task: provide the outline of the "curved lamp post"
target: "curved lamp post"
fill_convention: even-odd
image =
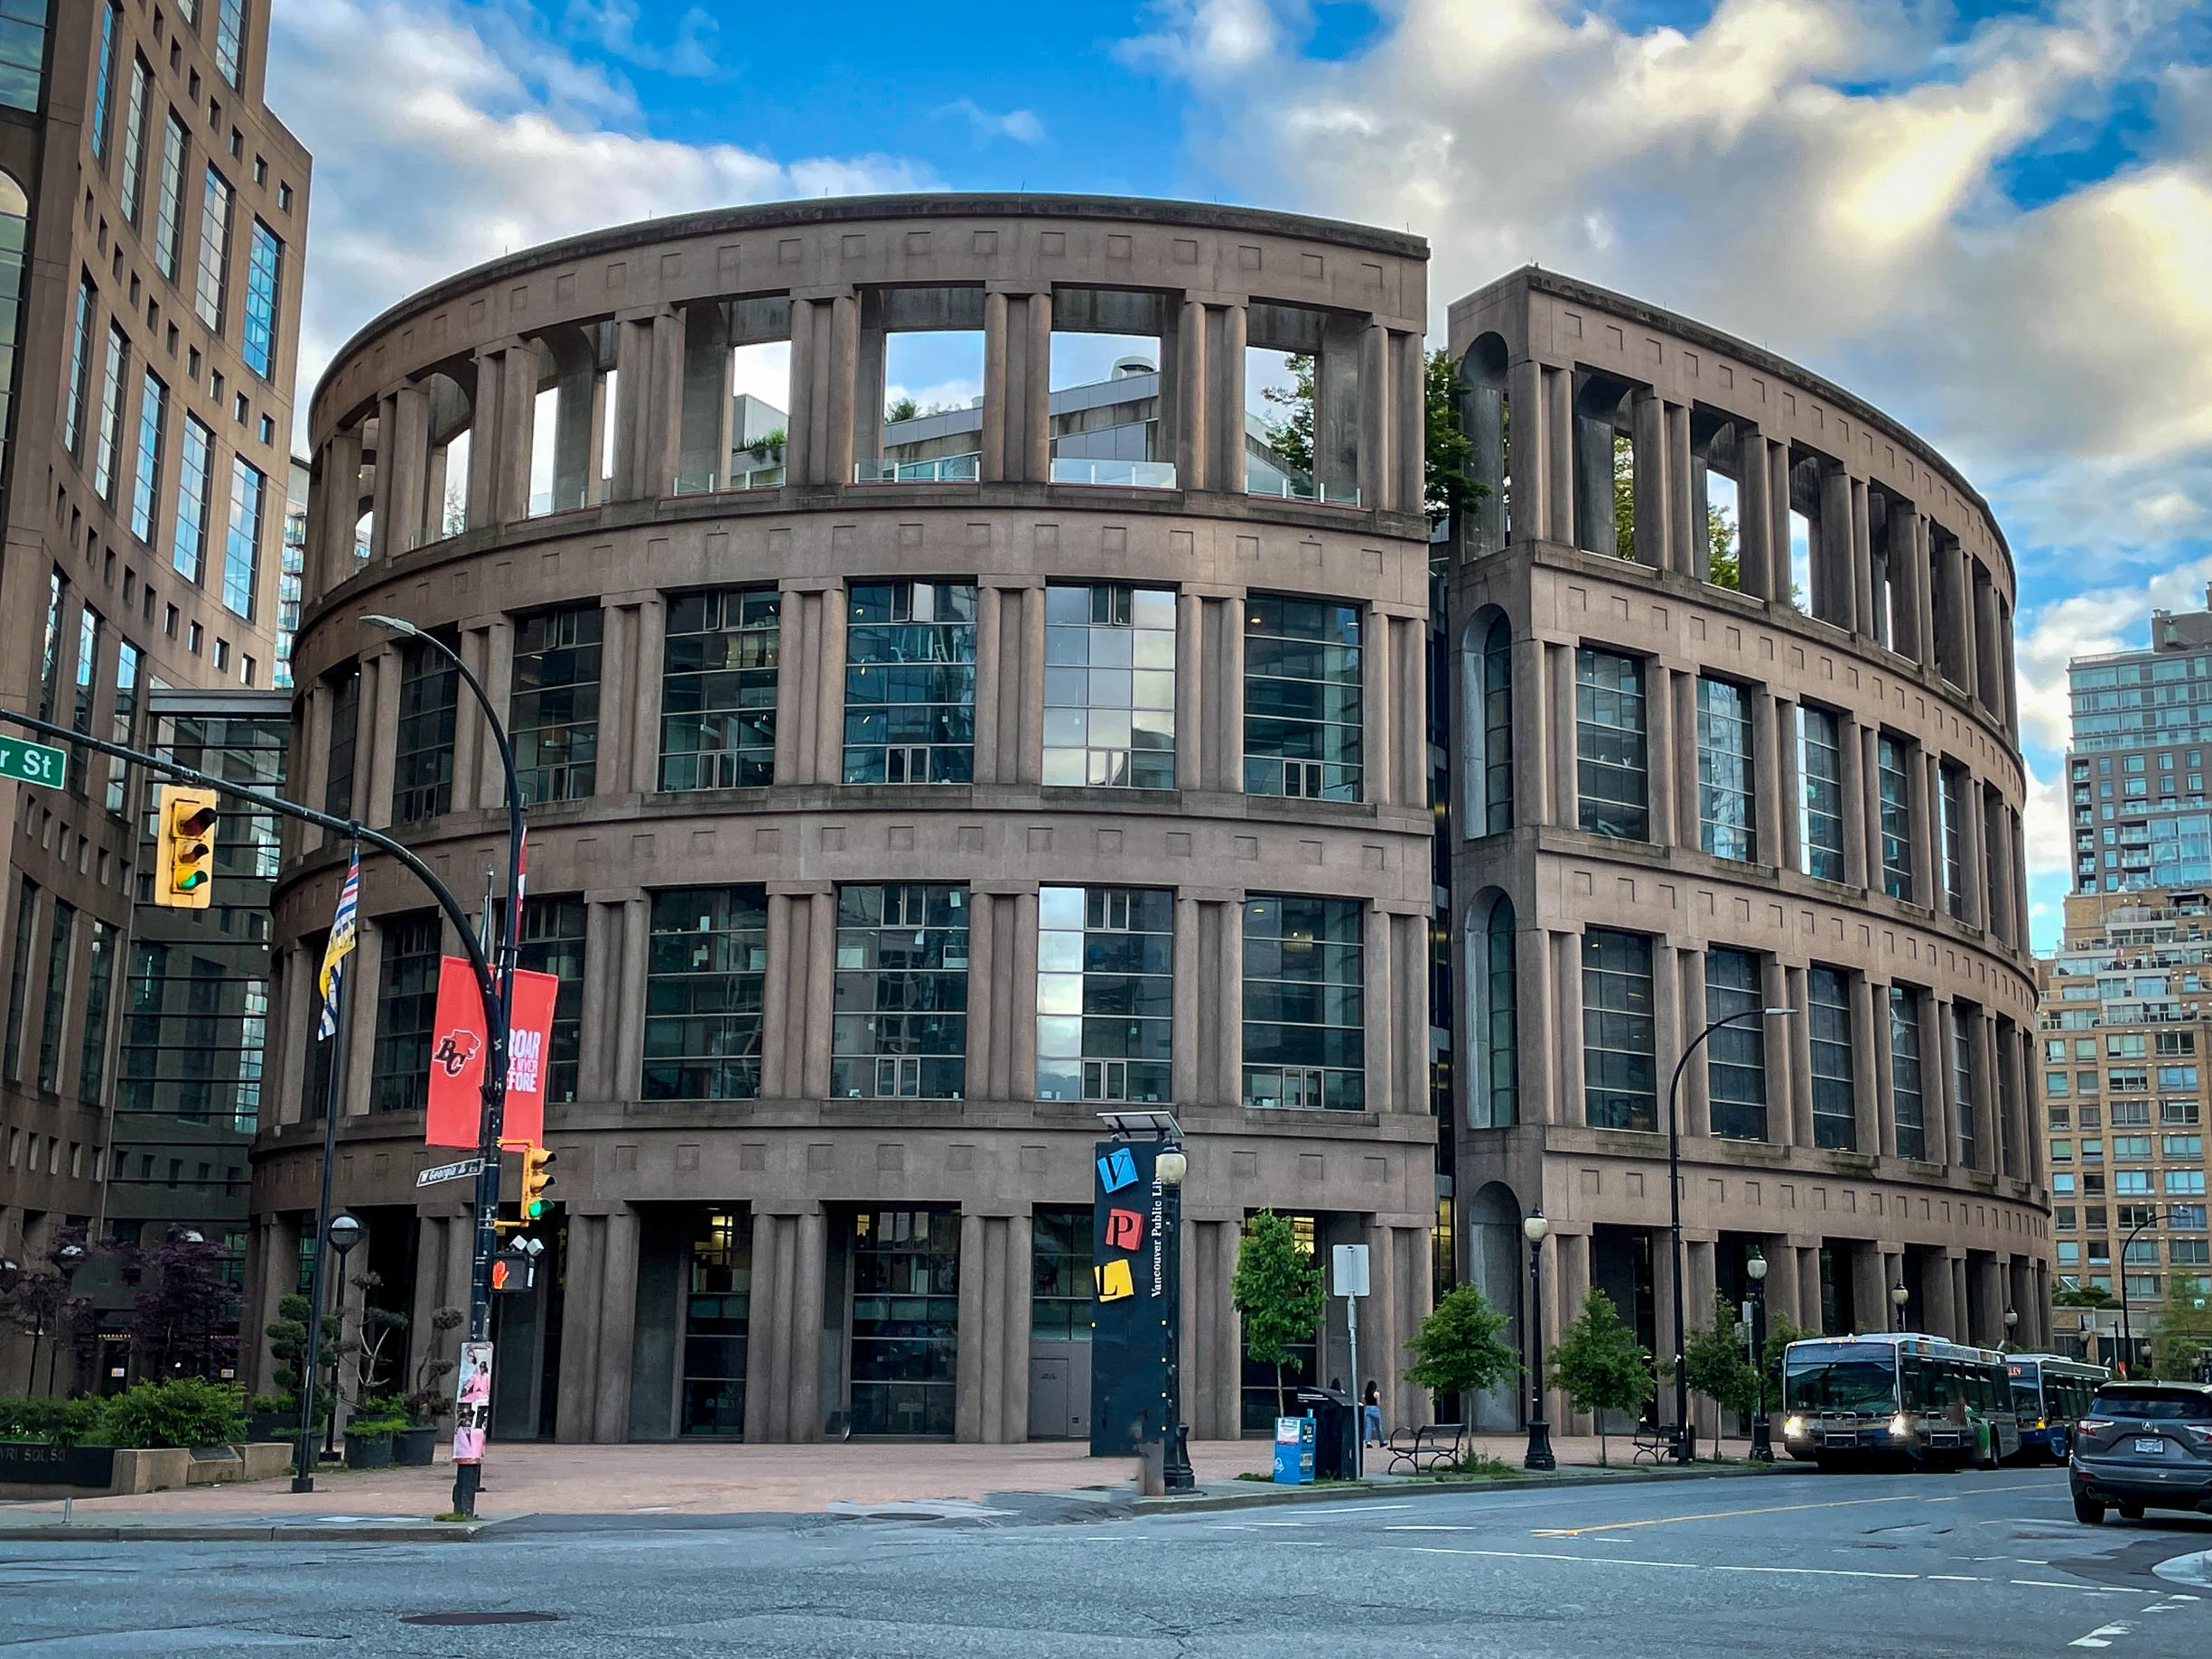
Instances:
[[[498,961],[496,1006],[487,1010],[488,1041],[478,1152],[482,1164],[477,1181],[469,1331],[470,1341],[489,1340],[491,1264],[498,1247],[496,1220],[499,1190],[500,1141],[508,1076],[513,979],[521,916],[525,826],[524,808],[511,742],[497,708],[482,684],[453,648],[434,635],[401,618],[377,612],[361,617],[362,622],[390,631],[435,651],[452,665],[481,708],[501,762],[507,800],[509,848],[505,919]],[[481,1477],[481,1463],[456,1464],[453,1506],[456,1513],[471,1516]]]
[[[1745,1270],[1750,1285],[1752,1313],[1750,1324],[1751,1361],[1755,1380],[1755,1399],[1749,1458],[1751,1462],[1771,1463],[1773,1459],[1769,1426],[1764,1408],[1764,1283],[1769,1268],[1761,1252],[1755,1244],[1746,1262]]]
[[[1556,1466],[1544,1407],[1540,1251],[1550,1225],[1539,1207],[1524,1220],[1522,1230],[1529,1250],[1530,1296],[1529,1300],[1529,1346],[1535,1359],[1531,1368],[1531,1394],[1527,1447],[1523,1467],[1532,1470],[1553,1470]]]
[[[1694,1460],[1693,1433],[1688,1421],[1688,1395],[1685,1351],[1681,1206],[1679,1086],[1691,1058],[1716,1031],[1753,1019],[1788,1017],[1797,1011],[1787,1006],[1745,1009],[1706,1025],[1685,1049],[1673,1071],[1668,1090],[1668,1162],[1670,1212],[1670,1281],[1675,1408],[1672,1455],[1678,1463]]]
[[[2141,1232],[2159,1222],[2159,1213],[2156,1206],[2145,1207],[2143,1216],[2125,1235],[2120,1257],[2117,1274],[2120,1288],[2123,1330],[2121,1355],[2123,1376],[2132,1376],[2135,1360],[2132,1332],[2132,1308],[2128,1282],[2128,1257],[2133,1244]]]

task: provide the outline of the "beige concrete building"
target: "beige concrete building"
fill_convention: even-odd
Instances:
[[[5,547],[0,554],[0,676],[9,705],[124,742],[154,741],[150,700],[156,688],[229,695],[273,683],[283,512],[310,158],[263,102],[266,7],[121,0],[56,0],[0,15],[0,483]],[[234,1038],[265,985],[229,965],[266,922],[257,904],[225,902],[206,919],[225,966],[133,935],[143,779],[78,752],[59,788],[0,782],[5,824],[0,949],[9,973],[0,1064],[0,1255],[41,1272],[61,1230],[99,1223],[126,1241],[170,1221],[201,1226],[243,1260],[247,1143],[259,1096],[259,1049]],[[124,1077],[116,1030],[126,982],[137,986],[135,1039],[162,1063]],[[19,1386],[26,1370],[17,1333],[0,1328],[0,1375]],[[236,817],[219,831],[220,864],[229,871],[249,834]],[[67,1354],[31,1374],[38,1391],[72,1385]],[[219,1015],[233,1040],[205,1035]]]
[[[804,1440],[842,1430],[998,1440],[1087,1432],[1091,1151],[1102,1107],[1171,1104],[1190,1134],[1184,1264],[1186,1411],[1200,1437],[1272,1416],[1272,1372],[1246,1379],[1228,1288],[1242,1218],[1262,1205],[1295,1214],[1312,1240],[1374,1245],[1362,1354],[1401,1420],[1426,1410],[1390,1357],[1430,1303],[1436,1132],[1429,1098],[1428,527],[1421,508],[1425,245],[1405,235],[1223,207],[1034,196],[837,200],[707,213],[583,236],[467,272],[399,304],[349,342],[315,393],[293,780],[306,799],[398,830],[464,893],[500,858],[505,828],[495,757],[450,671],[359,621],[389,611],[443,631],[491,688],[516,734],[533,828],[525,958],[561,975],[549,1124],[560,1207],[537,1295],[502,1305],[496,1431],[597,1441],[696,1434]],[[417,1313],[465,1298],[469,1245],[461,1184],[419,1190],[431,1003],[443,928],[404,872],[369,858],[342,1080],[338,1196],[368,1223],[380,1295]],[[290,844],[275,907],[274,1100],[256,1155],[255,1328],[294,1280],[328,1101],[313,983],[347,850],[313,835]],[[983,396],[972,467],[885,458],[886,389],[918,333],[973,341]],[[1061,456],[1050,400],[1074,337],[1119,337],[1157,369],[1156,402],[1130,418],[1144,450]],[[1255,471],[1246,435],[1248,365],[1316,364],[1309,452]],[[736,373],[788,360],[788,430],[745,450]]]
[[[1517,1221],[1540,1202],[1552,1224],[1545,1332],[1598,1284],[1667,1363],[1668,1079],[1708,1021],[1773,1005],[1793,1011],[1719,1031],[1685,1068],[1681,1098],[1687,1318],[1704,1323],[1716,1290],[1740,1300],[1749,1251],[1765,1255],[1771,1309],[1819,1330],[1883,1329],[1901,1284],[1907,1327],[1985,1343],[2043,1340],[2049,1216],[2031,1073],[2035,993],[2027,946],[2011,627],[2015,573],[1988,506],[1937,453],[1847,392],[1744,342],[1627,298],[1526,269],[1451,305],[1449,335],[1485,499],[1459,517],[1447,587],[1448,641],[1459,653],[1450,717],[1452,928],[1461,1269],[1509,1307],[1526,1274]]]

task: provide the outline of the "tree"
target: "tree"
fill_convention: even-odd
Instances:
[[[148,1282],[135,1294],[130,1331],[134,1364],[142,1377],[167,1377],[181,1375],[213,1377],[236,1361],[238,1296],[222,1275],[222,1249],[195,1233],[173,1226],[159,1244],[130,1252],[130,1261]]]
[[[1759,1377],[1747,1356],[1747,1332],[1726,1298],[1716,1295],[1713,1323],[1690,1331],[1685,1344],[1685,1367],[1689,1388],[1712,1400],[1723,1411],[1748,1414],[1753,1408]]]
[[[886,406],[883,418],[886,424],[903,422],[917,419],[920,412],[915,398],[910,395],[902,394],[891,401]]]
[[[394,1365],[411,1320],[406,1313],[377,1306],[373,1297],[383,1282],[380,1275],[366,1271],[353,1276],[349,1282],[360,1295],[359,1337],[354,1368],[356,1388],[351,1399],[355,1402],[385,1391],[387,1384],[387,1369]]]
[[[415,1388],[404,1398],[411,1423],[432,1424],[453,1412],[455,1403],[452,1391],[444,1385],[444,1380],[457,1369],[457,1360],[440,1355],[436,1343],[426,1345],[415,1365]],[[463,1326],[467,1315],[455,1307],[441,1307],[433,1311],[431,1329],[440,1337]]]
[[[1294,1347],[1313,1338],[1322,1319],[1323,1296],[1321,1271],[1310,1252],[1301,1249],[1290,1219],[1264,1209],[1251,1218],[1241,1239],[1237,1263],[1231,1286],[1233,1306],[1243,1318],[1246,1351],[1255,1361],[1274,1367],[1279,1415],[1287,1415],[1282,1366],[1293,1357]]]
[[[272,1379],[296,1402],[304,1379],[303,1357],[308,1352],[309,1297],[296,1292],[281,1297],[277,1318],[264,1329],[275,1366]],[[352,1353],[359,1345],[340,1341],[338,1322],[325,1312],[315,1349],[317,1371],[334,1373],[343,1355]],[[318,1419],[330,1410],[328,1393],[318,1388]]]
[[[59,1229],[44,1252],[45,1272],[20,1271],[0,1284],[0,1327],[11,1328],[32,1338],[23,1392],[27,1396],[35,1390],[40,1342],[48,1343],[48,1368],[50,1379],[65,1332],[78,1361],[74,1373],[79,1379],[90,1374],[85,1356],[89,1337],[97,1328],[89,1299],[70,1293],[71,1267],[85,1262],[86,1229],[79,1226]]]
[[[2054,1305],[2072,1308],[2102,1309],[2118,1307],[2117,1299],[2103,1287],[2093,1284],[2064,1283],[2052,1296]]]
[[[1473,457],[1473,443],[1461,428],[1458,415],[1459,377],[1457,368],[1447,351],[1440,350],[1428,353],[1424,364],[1424,507],[1431,525],[1439,523],[1465,502],[1488,495],[1488,487],[1474,480],[1466,471]]]
[[[1456,1394],[1485,1392],[1524,1369],[1519,1355],[1498,1336],[1508,1321],[1505,1312],[1492,1309],[1478,1287],[1465,1283],[1446,1293],[1405,1346],[1414,1361],[1404,1373],[1407,1381],[1436,1393]]]
[[[1734,590],[1741,589],[1741,569],[1736,525],[1722,508],[1709,505],[1707,511],[1707,529],[1709,546],[1709,580],[1713,584]]]
[[[1286,412],[1281,420],[1270,420],[1265,425],[1267,445],[1295,471],[1311,476],[1314,469],[1316,387],[1316,360],[1310,354],[1288,354],[1284,363],[1293,380],[1291,388],[1271,386],[1262,387],[1262,398]]]
[[[1603,1412],[1631,1410],[1642,1404],[1653,1389],[1651,1356],[1619,1319],[1614,1304],[1603,1291],[1593,1287],[1586,1293],[1581,1316],[1567,1327],[1547,1357],[1547,1386],[1563,1391],[1577,1410],[1596,1414],[1600,1432],[1601,1466],[1610,1461]]]
[[[1761,1356],[1761,1363],[1766,1383],[1766,1398],[1771,1407],[1779,1407],[1783,1400],[1784,1356],[1790,1343],[1815,1337],[1819,1333],[1797,1326],[1787,1316],[1770,1313],[1767,1321],[1768,1332]]]
[[[2168,1294],[2151,1333],[2151,1373],[2160,1379],[2180,1381],[2195,1379],[2207,1355],[2212,1353],[2212,1286],[2206,1280],[2178,1272],[2170,1278]]]

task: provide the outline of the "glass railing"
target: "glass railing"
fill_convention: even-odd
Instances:
[[[868,460],[854,462],[854,482],[975,482],[979,480],[981,454],[979,452],[910,461]]]
[[[1163,461],[1108,460],[1054,457],[1050,463],[1050,481],[1061,484],[1115,486],[1171,489],[1178,484],[1175,463]]]
[[[1308,479],[1285,477],[1267,470],[1247,464],[1246,493],[1263,497],[1358,508],[1361,503],[1358,488],[1331,487]]]
[[[579,509],[586,505],[584,487],[578,485],[565,490],[534,492],[530,498],[529,516],[533,517],[560,512]]]

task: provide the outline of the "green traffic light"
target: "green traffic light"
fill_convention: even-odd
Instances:
[[[173,882],[175,890],[182,892],[190,892],[205,884],[209,878],[206,871],[193,871],[179,873]]]

